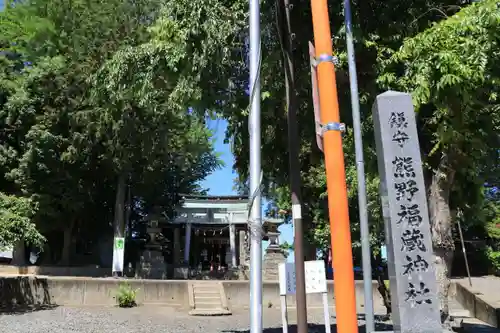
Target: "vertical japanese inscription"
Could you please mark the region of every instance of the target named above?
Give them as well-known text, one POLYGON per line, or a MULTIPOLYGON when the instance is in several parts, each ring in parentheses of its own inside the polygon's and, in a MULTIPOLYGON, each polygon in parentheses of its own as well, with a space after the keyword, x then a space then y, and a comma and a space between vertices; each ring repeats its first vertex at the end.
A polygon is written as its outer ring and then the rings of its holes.
MULTIPOLYGON (((389 118, 389 126, 391 130, 392 140, 400 149, 394 149, 395 153, 392 162, 392 176, 394 180, 394 188, 396 192, 396 200, 400 202, 397 214, 399 218, 397 223, 402 225, 403 230, 401 234, 401 251, 405 256, 406 263, 401 263, 402 267, 401 274, 412 278, 412 275, 427 271, 430 268, 428 262, 422 258, 421 252, 427 252, 427 248, 425 245, 425 237, 420 228, 422 220, 421 211, 418 203, 414 199, 417 192, 421 191, 415 179, 416 175, 413 157, 405 155, 405 144, 411 144, 412 139, 407 132, 408 128, 408 122, 404 112, 392 111, 389 118)), ((427 297, 429 291, 424 282, 420 282, 417 289, 413 283, 409 282, 405 300, 415 306, 422 304, 431 304, 432 300, 427 297)))
POLYGON ((393 311, 395 315, 395 331, 406 332, 432 332, 441 330, 437 297, 437 285, 432 264, 432 247, 424 181, 414 112, 410 95, 397 92, 388 92, 378 96, 373 110, 380 178, 386 188, 389 203, 388 213, 389 217, 386 221, 387 239, 393 259, 389 263, 389 270, 393 311))

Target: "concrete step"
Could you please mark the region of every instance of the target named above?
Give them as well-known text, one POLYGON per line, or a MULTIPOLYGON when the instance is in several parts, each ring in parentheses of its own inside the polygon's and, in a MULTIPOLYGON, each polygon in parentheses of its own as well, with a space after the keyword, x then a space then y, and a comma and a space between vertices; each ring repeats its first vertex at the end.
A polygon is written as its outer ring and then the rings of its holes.
POLYGON ((231 313, 227 306, 227 301, 222 283, 213 281, 208 281, 204 282, 194 282, 189 285, 189 297, 191 310, 188 314, 195 316, 211 316, 230 315, 231 313))
POLYGON ((205 287, 202 288, 194 286, 196 287, 193 288, 195 292, 203 294, 219 294, 219 290, 220 289, 216 288, 209 289, 205 287))
POLYGON ((500 278, 496 277, 489 276, 485 277, 472 278, 473 283, 472 286, 465 280, 456 280, 455 285, 456 292, 455 298, 457 303, 470 312, 470 317, 474 317, 495 328, 500 328, 500 300, 498 292, 500 289, 500 278))
POLYGON ((194 297, 196 302, 196 300, 204 301, 203 300, 209 301, 214 300, 220 301, 220 296, 218 295, 199 295, 195 293, 194 297))
POLYGON ((453 320, 464 318, 471 318, 472 316, 469 310, 463 309, 463 308, 461 309, 451 309, 450 312, 450 318, 451 316, 453 320))
POLYGON ((219 308, 217 309, 194 309, 189 312, 189 315, 196 316, 215 316, 232 315, 231 311, 225 309, 219 308))
POLYGON ((202 305, 213 305, 222 306, 222 303, 220 299, 203 299, 201 300, 197 298, 195 298, 195 308, 202 305))

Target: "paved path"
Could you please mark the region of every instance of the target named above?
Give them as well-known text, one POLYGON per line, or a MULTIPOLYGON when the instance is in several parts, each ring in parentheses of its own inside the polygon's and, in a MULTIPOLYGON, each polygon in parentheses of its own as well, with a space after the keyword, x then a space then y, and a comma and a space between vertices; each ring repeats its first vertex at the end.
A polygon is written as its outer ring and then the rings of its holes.
MULTIPOLYGON (((54 309, 14 314, 0 314, 0 331, 8 333, 113 333, 244 333, 249 332, 249 315, 248 311, 235 312, 232 316, 220 317, 192 317, 183 312, 169 308, 145 306, 131 309, 107 308, 82 308, 60 307, 54 309)), ((281 333, 281 319, 279 310, 267 308, 264 312, 264 333, 281 333)), ((323 316, 321 311, 314 311, 309 313, 310 333, 317 332, 324 332, 323 316)), ((380 322, 376 327, 380 330, 390 330, 392 326, 380 322)), ((296 323, 295 311, 290 312, 290 324, 296 323)), ((335 320, 332 316, 332 332, 335 332, 335 320)), ((295 333, 295 326, 291 325, 289 333, 295 333)), ((361 333, 364 322, 360 320, 361 333)))

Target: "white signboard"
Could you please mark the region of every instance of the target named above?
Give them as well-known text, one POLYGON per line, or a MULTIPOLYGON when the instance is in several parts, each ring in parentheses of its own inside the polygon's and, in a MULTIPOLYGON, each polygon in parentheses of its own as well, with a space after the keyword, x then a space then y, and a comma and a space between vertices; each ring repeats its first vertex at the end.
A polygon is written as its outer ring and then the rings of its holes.
POLYGON ((279 279, 280 295, 295 294, 296 290, 295 268, 293 263, 281 263, 279 266, 279 279))
POLYGON ((125 238, 121 237, 115 237, 114 239, 113 254, 113 262, 112 271, 115 272, 123 272, 124 268, 124 256, 125 238))
MULTIPOLYGON (((327 293, 327 287, 324 261, 320 260, 315 261, 305 261, 305 274, 306 294, 321 293, 327 293)), ((282 263, 279 267, 279 275, 280 295, 292 294, 296 294, 296 285, 295 268, 294 263, 282 263)))

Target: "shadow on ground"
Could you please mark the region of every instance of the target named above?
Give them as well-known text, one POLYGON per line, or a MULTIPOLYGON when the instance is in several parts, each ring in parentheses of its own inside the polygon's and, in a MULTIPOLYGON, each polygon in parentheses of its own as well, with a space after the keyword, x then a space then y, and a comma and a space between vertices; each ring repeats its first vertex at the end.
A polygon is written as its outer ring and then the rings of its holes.
MULTIPOLYGON (((375 316, 375 320, 377 321, 375 325, 375 331, 379 332, 386 331, 393 331, 393 325, 388 322, 386 323, 381 321, 386 319, 385 316, 375 316)), ((326 333, 325 326, 321 324, 308 324, 308 333, 326 333)), ((264 328, 262 333, 283 333, 283 327, 273 327, 271 328, 264 328)), ((249 333, 251 330, 231 330, 229 331, 221 331, 224 333, 249 333)), ((288 326, 288 333, 297 333, 297 325, 293 324, 288 326)), ((359 325, 359 333, 366 333, 365 325, 359 325)), ((337 332, 337 325, 333 324, 331 327, 331 332, 333 333, 337 332)), ((358 315, 358 320, 364 320, 364 315, 358 315)), ((335 319, 334 315, 331 319, 335 319)))
POLYGON ((14 305, 16 306, 3 307, 5 306, 0 307, 0 315, 19 315, 27 313, 40 311, 53 309, 59 307, 56 305, 14 305))
POLYGON ((55 308, 57 306, 51 304, 51 298, 48 285, 47 280, 43 278, 13 276, 11 277, 4 277, 0 278, 0 314, 19 314, 55 308))

